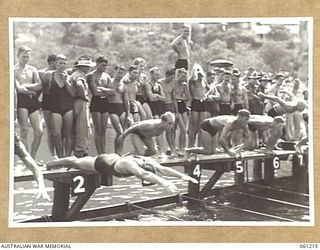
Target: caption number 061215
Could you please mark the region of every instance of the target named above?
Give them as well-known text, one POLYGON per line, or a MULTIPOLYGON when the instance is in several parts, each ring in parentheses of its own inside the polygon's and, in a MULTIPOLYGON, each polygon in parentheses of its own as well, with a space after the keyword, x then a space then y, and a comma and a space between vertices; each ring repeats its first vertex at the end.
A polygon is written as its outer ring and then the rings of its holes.
POLYGON ((72 191, 76 194, 84 193, 85 192, 85 188, 84 183, 85 185, 85 180, 83 176, 79 175, 77 176, 76 176, 72 179, 75 184, 76 184, 74 190, 72 191))

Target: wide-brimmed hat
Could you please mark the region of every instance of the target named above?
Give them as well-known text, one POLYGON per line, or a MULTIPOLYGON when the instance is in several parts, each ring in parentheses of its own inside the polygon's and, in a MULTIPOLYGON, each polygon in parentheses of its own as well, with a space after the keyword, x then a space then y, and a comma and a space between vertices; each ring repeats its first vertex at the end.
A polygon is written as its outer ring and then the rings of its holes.
POLYGON ((240 76, 241 74, 239 69, 238 68, 234 68, 233 70, 232 68, 232 75, 235 76, 240 76))
POLYGON ((262 81, 271 81, 271 80, 267 75, 263 75, 261 79, 259 80, 262 81))
POLYGON ((275 75, 275 79, 281 78, 285 78, 285 75, 281 72, 280 72, 275 75))
POLYGON ((94 64, 96 63, 92 62, 92 59, 90 55, 81 55, 75 63, 75 66, 83 66, 92 67, 96 65, 94 64))
POLYGON ((259 73, 255 71, 250 75, 247 77, 250 79, 256 79, 260 78, 259 73))
POLYGON ((234 64, 230 61, 222 59, 218 59, 220 60, 214 60, 209 63, 212 66, 222 68, 220 67, 225 68, 232 67, 233 65, 234 64))

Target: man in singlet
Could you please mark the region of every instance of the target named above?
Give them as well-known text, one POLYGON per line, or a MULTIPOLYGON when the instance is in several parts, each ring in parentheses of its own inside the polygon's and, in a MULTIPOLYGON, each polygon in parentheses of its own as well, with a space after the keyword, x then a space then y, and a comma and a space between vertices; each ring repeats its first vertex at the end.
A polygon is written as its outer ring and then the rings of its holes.
POLYGON ((240 72, 238 69, 234 69, 232 70, 231 81, 231 103, 233 107, 232 112, 233 115, 237 115, 237 112, 241 109, 249 109, 247 92, 246 88, 240 85, 240 72))
POLYGON ((216 86, 218 91, 220 94, 219 109, 220 107, 220 115, 230 115, 231 113, 231 84, 230 86, 231 78, 231 71, 228 70, 224 72, 224 73, 222 82, 220 83, 216 86))
POLYGON ((129 98, 128 96, 127 85, 120 81, 125 74, 125 68, 121 65, 117 65, 115 68, 115 72, 114 77, 112 80, 111 88, 114 90, 114 95, 109 96, 109 103, 110 117, 111 123, 116 132, 116 135, 114 143, 114 149, 116 153, 119 153, 119 148, 117 144, 118 138, 123 132, 126 126, 127 120, 129 117, 130 108, 129 105, 129 98))
POLYGON ((276 102, 276 103, 270 111, 269 109, 268 115, 272 117, 279 116, 283 116, 281 115, 293 113, 297 111, 302 112, 306 107, 307 106, 305 101, 304 100, 300 100, 294 96, 294 94, 285 90, 281 90, 280 93, 283 93, 287 95, 292 99, 288 101, 283 101, 280 97, 271 95, 266 95, 262 93, 258 93, 258 97, 268 99, 273 101, 276 102))
POLYGON ((27 149, 27 151, 29 147, 28 138, 29 127, 28 120, 30 120, 30 123, 33 130, 33 139, 30 152, 32 158, 35 159, 39 147, 41 142, 43 131, 41 120, 40 108, 40 104, 38 100, 39 92, 42 88, 38 72, 36 68, 32 66, 27 64, 30 57, 31 49, 25 46, 23 46, 18 49, 17 55, 18 59, 18 63, 14 66, 14 71, 15 89, 17 93, 17 116, 20 129, 20 134, 21 140, 27 149))
POLYGON ((190 49, 191 44, 192 46, 191 37, 191 26, 189 25, 184 25, 182 30, 182 34, 177 37, 172 41, 171 45, 173 49, 177 54, 178 58, 175 64, 175 69, 184 68, 188 70, 189 65, 190 49))
MULTIPOLYGON (((43 116, 45 123, 46 127, 47 141, 48 146, 50 155, 54 157, 55 153, 53 143, 53 139, 50 121, 51 117, 50 101, 49 90, 43 87, 42 90, 42 100, 41 105, 43 116)), ((44 80, 44 76, 47 71, 50 71, 55 70, 55 65, 56 55, 54 54, 48 54, 47 59, 48 67, 44 69, 39 70, 39 75, 41 82, 42 84, 44 80)))
POLYGON ((183 68, 181 68, 176 70, 176 80, 174 81, 173 92, 173 101, 175 106, 175 110, 177 118, 176 117, 179 128, 179 148, 180 152, 183 152, 185 147, 186 147, 187 127, 188 119, 187 101, 188 101, 190 97, 189 88, 187 81, 187 72, 188 71, 183 68))
POLYGON ((88 155, 89 145, 89 129, 90 125, 89 121, 89 117, 88 100, 89 102, 88 93, 88 86, 85 74, 88 73, 89 69, 94 65, 91 60, 91 55, 83 55, 78 58, 75 64, 76 70, 71 76, 71 83, 75 91, 74 104, 75 140, 74 155, 77 157, 83 157, 88 155))
POLYGON ((164 132, 169 130, 173 128, 174 124, 174 116, 171 112, 167 112, 160 116, 160 119, 154 119, 141 121, 134 124, 129 128, 125 130, 123 134, 119 136, 118 141, 121 150, 119 151, 122 153, 123 144, 126 137, 131 134, 132 138, 133 145, 135 149, 135 153, 140 155, 144 155, 148 156, 156 154, 157 152, 156 146, 152 138, 160 135, 164 132), (146 151, 144 146, 147 146, 146 151))
POLYGON ((273 118, 269 116, 265 115, 251 115, 249 120, 248 122, 248 126, 251 133, 251 147, 254 148, 258 148, 259 144, 258 136, 258 132, 262 132, 267 131, 269 135, 267 136, 265 153, 269 154, 273 154, 273 150, 282 134, 282 131, 285 124, 285 120, 280 116, 277 116, 273 118))
POLYGON ((113 95, 115 93, 111 88, 111 78, 108 73, 105 72, 108 65, 108 60, 105 56, 101 55, 96 60, 96 69, 89 73, 88 73, 86 77, 92 96, 90 104, 90 110, 92 119, 94 126, 94 136, 96 149, 98 154, 105 153, 106 141, 106 131, 107 127, 110 108, 108 101, 108 97, 113 95))
POLYGON ((205 101, 206 95, 205 95, 208 89, 207 84, 205 80, 205 74, 200 64, 194 64, 192 69, 191 78, 189 79, 189 83, 190 95, 192 99, 191 104, 191 112, 189 128, 189 147, 193 147, 196 139, 196 135, 198 134, 198 145, 201 145, 201 141, 200 124, 203 120, 207 118, 206 106, 205 101))
POLYGON ((132 155, 120 156, 114 153, 109 154, 101 154, 95 157, 87 156, 83 158, 70 157, 53 160, 47 163, 47 168, 52 169, 66 167, 71 167, 86 171, 96 171, 103 176, 107 176, 126 177, 135 176, 140 179, 154 184, 158 184, 164 187, 167 191, 175 193, 179 192, 177 187, 171 182, 161 177, 161 175, 179 178, 185 181, 190 181, 196 184, 199 182, 196 179, 181 173, 174 169, 162 166, 152 158, 138 155, 132 155))
POLYGON ((129 100, 130 114, 132 115, 134 123, 135 122, 137 122, 141 120, 141 118, 139 114, 139 109, 136 97, 138 91, 138 87, 139 83, 137 82, 139 75, 138 69, 136 65, 131 65, 128 70, 128 77, 123 77, 121 81, 126 85, 129 100))
POLYGON ((211 154, 215 154, 218 143, 220 144, 231 157, 236 157, 242 149, 248 145, 250 141, 248 123, 249 118, 250 120, 250 111, 243 109, 238 111, 237 117, 225 115, 209 118, 205 120, 201 123, 201 130, 203 134, 203 147, 186 148, 186 152, 191 153, 211 154), (245 140, 243 144, 234 146, 236 147, 230 149, 230 139, 232 132, 237 130, 241 131, 245 140))
POLYGON ((48 93, 50 97, 50 103, 51 114, 50 125, 52 130, 53 140, 54 147, 56 151, 58 157, 70 156, 72 152, 73 148, 73 102, 74 90, 69 81, 68 76, 66 72, 67 64, 67 57, 61 54, 56 56, 56 70, 46 72, 44 78, 43 85, 44 89, 49 89, 48 93))

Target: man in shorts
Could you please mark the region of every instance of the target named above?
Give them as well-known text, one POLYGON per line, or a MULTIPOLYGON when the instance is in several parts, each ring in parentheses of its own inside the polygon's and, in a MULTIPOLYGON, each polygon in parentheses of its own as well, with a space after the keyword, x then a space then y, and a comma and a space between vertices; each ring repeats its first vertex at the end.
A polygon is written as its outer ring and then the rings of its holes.
POLYGON ((23 46, 19 48, 17 53, 18 61, 14 68, 14 72, 15 90, 17 94, 17 116, 18 122, 20 129, 20 134, 21 140, 25 146, 27 150, 29 149, 28 138, 29 126, 28 119, 30 123, 33 130, 33 139, 30 152, 32 158, 35 159, 38 150, 40 145, 43 132, 41 116, 40 109, 40 104, 38 98, 41 88, 41 84, 38 72, 36 68, 26 63, 29 61, 31 50, 29 47, 23 46))
POLYGON ((158 184, 164 187, 168 191, 174 193, 178 192, 178 188, 171 182, 160 176, 161 175, 173 177, 176 177, 185 181, 190 181, 194 183, 199 183, 196 179, 181 173, 176 170, 162 166, 155 160, 149 157, 130 155, 120 156, 114 153, 109 154, 102 154, 95 157, 87 156, 83 158, 70 157, 53 160, 47 163, 47 168, 50 169, 65 167, 71 167, 86 171, 96 171, 103 175, 112 175, 118 177, 126 177, 135 176, 140 179, 154 184, 158 184))
POLYGON ((248 122, 250 118, 250 113, 247 109, 243 109, 238 111, 237 117, 225 115, 209 118, 203 121, 200 126, 201 130, 203 134, 203 147, 186 148, 186 153, 216 154, 216 149, 219 143, 231 157, 236 157, 243 148, 249 144, 250 140, 249 133, 248 122), (240 145, 236 145, 234 148, 230 148, 230 138, 234 130, 242 131, 243 137, 246 142, 240 145))
MULTIPOLYGON (((141 121, 134 124, 129 128, 121 135, 120 135, 118 139, 121 150, 125 139, 130 133, 132 136, 132 140, 135 151, 136 154, 148 156, 157 154, 156 146, 152 138, 162 134, 163 132, 171 130, 173 128, 175 119, 173 113, 167 112, 160 116, 160 119, 154 119, 141 121), (144 146, 148 147, 144 150, 144 146)), ((122 152, 122 150, 119 151, 122 152)))
POLYGON ((175 69, 184 68, 188 70, 189 65, 190 49, 191 44, 192 46, 191 35, 191 26, 189 25, 183 25, 182 32, 182 34, 177 37, 172 41, 171 45, 173 49, 177 54, 178 58, 175 64, 175 69))
POLYGON ((219 105, 220 111, 219 115, 230 115, 231 113, 231 96, 232 88, 230 82, 231 84, 231 71, 227 70, 226 70, 223 75, 223 79, 221 83, 219 83, 216 87, 220 95, 219 105))

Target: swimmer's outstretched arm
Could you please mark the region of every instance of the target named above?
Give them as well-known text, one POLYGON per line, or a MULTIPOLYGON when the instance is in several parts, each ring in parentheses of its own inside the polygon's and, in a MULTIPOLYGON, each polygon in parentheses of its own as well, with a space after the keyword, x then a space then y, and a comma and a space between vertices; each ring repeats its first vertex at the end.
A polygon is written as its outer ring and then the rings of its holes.
POLYGON ((78 158, 74 156, 68 156, 70 157, 60 158, 54 158, 50 160, 47 164, 47 170, 62 168, 67 167, 71 167, 77 169, 90 171, 94 171, 94 162, 96 158, 94 157, 88 156, 80 158, 78 158))
POLYGON ((174 169, 167 167, 163 166, 155 160, 149 157, 147 157, 141 156, 143 157, 140 157, 144 159, 146 163, 144 164, 150 164, 161 174, 165 176, 176 177, 186 181, 190 181, 196 184, 199 182, 197 180, 174 169))
POLYGON ((267 95, 261 92, 259 92, 258 95, 259 96, 263 98, 268 99, 274 101, 278 103, 282 106, 287 106, 286 102, 279 97, 277 96, 271 95, 267 95))

